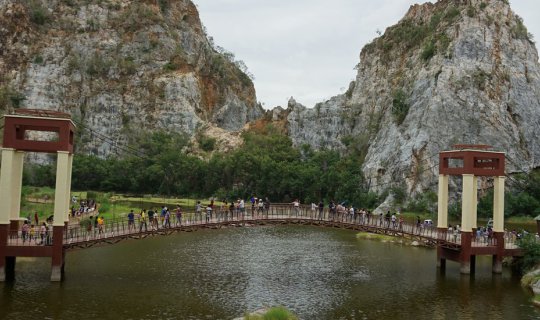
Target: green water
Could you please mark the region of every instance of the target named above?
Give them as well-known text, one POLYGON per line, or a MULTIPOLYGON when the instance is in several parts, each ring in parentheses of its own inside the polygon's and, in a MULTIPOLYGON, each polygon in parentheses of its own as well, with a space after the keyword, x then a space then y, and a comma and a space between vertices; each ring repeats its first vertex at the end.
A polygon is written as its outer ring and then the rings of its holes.
POLYGON ((531 296, 507 270, 501 275, 492 275, 490 259, 478 259, 475 277, 460 276, 457 263, 448 262, 446 275, 440 275, 435 266, 435 250, 355 239, 355 232, 312 227, 256 227, 201 231, 128 241, 114 245, 67 252, 66 279, 63 283, 49 283, 50 259, 18 259, 15 282, 0 284, 0 318, 11 319, 231 319, 264 306, 284 305, 304 319, 539 319, 540 312, 529 303, 531 296))

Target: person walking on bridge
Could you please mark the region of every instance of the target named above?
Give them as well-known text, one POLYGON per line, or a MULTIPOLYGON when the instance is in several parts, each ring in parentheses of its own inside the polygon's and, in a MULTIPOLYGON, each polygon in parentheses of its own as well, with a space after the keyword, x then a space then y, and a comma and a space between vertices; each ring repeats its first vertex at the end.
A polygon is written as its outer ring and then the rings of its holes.
POLYGON ((141 212, 140 217, 140 221, 139 219, 140 225, 139 232, 143 232, 142 231, 143 226, 144 224, 145 232, 149 231, 147 229, 147 223, 146 219, 147 219, 146 211, 144 208, 141 212))
POLYGON ((176 220, 176 224, 174 225, 179 226, 177 225, 181 226, 182 224, 182 211, 180 206, 178 204, 177 207, 175 210, 176 220))
POLYGON ((298 217, 299 213, 299 209, 300 203, 299 199, 295 199, 292 203, 294 211, 295 216, 298 217))
POLYGON ((134 221, 135 217, 133 210, 131 210, 127 217, 128 217, 128 230, 129 232, 136 227, 135 226, 134 224, 136 222, 134 221))
POLYGON ((324 204, 322 200, 320 202, 319 200, 318 207, 318 220, 321 220, 322 222, 323 218, 324 204))
POLYGON ((166 209, 165 215, 164 219, 163 228, 171 228, 170 219, 170 211, 167 207, 166 209))

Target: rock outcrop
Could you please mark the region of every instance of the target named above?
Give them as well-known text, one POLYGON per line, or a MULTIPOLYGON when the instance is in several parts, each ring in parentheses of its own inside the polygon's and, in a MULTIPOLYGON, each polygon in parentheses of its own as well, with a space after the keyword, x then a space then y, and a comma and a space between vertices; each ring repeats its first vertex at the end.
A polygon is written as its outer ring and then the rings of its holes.
POLYGON ((89 128, 122 144, 144 132, 159 130, 185 133, 192 136, 205 128, 218 127, 229 132, 239 130, 249 121, 259 118, 264 112, 257 102, 253 83, 243 69, 243 63, 235 62, 233 55, 213 45, 206 35, 194 4, 188 0, 136 1, 132 0, 89 1, 85 0, 30 1, 2 0, 0 6, 0 107, 3 112, 16 107, 53 109, 71 113, 80 125, 81 136, 77 146, 104 157, 113 151, 110 143, 96 138, 89 128))
POLYGON ((440 0, 434 4, 412 5, 404 18, 362 49, 357 67, 358 74, 345 93, 309 108, 291 100, 287 109, 288 132, 295 145, 308 144, 315 148, 356 149, 364 159, 363 172, 370 182, 372 190, 379 191, 405 183, 409 195, 436 188, 438 172, 438 152, 451 149, 454 144, 487 144, 507 153, 507 172, 527 171, 540 165, 540 69, 537 50, 521 19, 512 11, 507 1, 499 0, 440 0))

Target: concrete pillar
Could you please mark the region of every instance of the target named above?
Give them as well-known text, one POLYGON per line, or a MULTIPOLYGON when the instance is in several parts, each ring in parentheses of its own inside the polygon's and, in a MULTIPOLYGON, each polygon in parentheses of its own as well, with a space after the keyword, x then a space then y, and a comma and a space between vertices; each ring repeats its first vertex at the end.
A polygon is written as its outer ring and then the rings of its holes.
POLYGON ((504 232, 504 201, 505 181, 506 177, 504 176, 494 177, 494 196, 493 203, 494 201, 493 208, 493 232, 504 232))
POLYGON ((471 246, 472 234, 469 230, 469 232, 462 232, 461 237, 461 249, 459 258, 460 266, 460 273, 463 274, 470 274, 471 272, 471 246))
POLYGON ((0 224, 0 282, 2 282, 6 280, 6 257, 5 255, 8 238, 9 230, 9 224, 0 224))
POLYGON ((64 277, 64 264, 65 252, 63 246, 63 242, 64 226, 53 226, 53 243, 51 265, 52 269, 51 270, 51 281, 55 282, 62 281, 64 277))
POLYGON ((477 217, 478 197, 478 178, 477 176, 473 176, 473 188, 472 192, 473 198, 472 210, 471 221, 472 225, 470 226, 474 229, 478 228, 477 227, 477 217))
POLYGON ((70 198, 71 184, 72 169, 73 159, 73 154, 69 154, 68 157, 67 179, 66 199, 67 201, 66 206, 67 210, 65 214, 64 222, 69 222, 69 213, 71 205, 71 196, 70 198))
POLYGON ((5 257, 5 277, 4 281, 8 281, 16 279, 15 278, 15 273, 16 257, 14 256, 9 256, 5 257))
POLYGON ((62 151, 58 151, 57 157, 56 187, 55 192, 54 215, 53 234, 52 263, 51 281, 60 281, 63 279, 64 267, 64 257, 65 253, 63 247, 64 230, 69 208, 70 182, 70 172, 71 156, 68 152, 62 151))
POLYGON ((496 274, 501 274, 502 272, 502 256, 496 255, 495 254, 492 258, 492 272, 496 274))
POLYGON ((448 175, 439 174, 438 195, 438 216, 437 227, 447 229, 448 227, 448 175))
POLYGON ((67 214, 69 207, 69 192, 68 179, 67 177, 69 169, 69 153, 64 151, 58 151, 57 156, 56 186, 55 192, 54 213, 54 226, 64 226, 65 218, 67 214))
POLYGON ((441 269, 439 270, 442 272, 444 272, 446 268, 446 259, 443 255, 442 253, 442 249, 439 245, 437 248, 437 267, 441 269))
POLYGON ((472 217, 475 205, 473 202, 474 200, 473 192, 474 190, 474 175, 470 174, 463 174, 462 203, 462 224, 461 228, 462 232, 472 232, 472 217))
POLYGON ((13 210, 13 192, 15 189, 14 181, 13 168, 15 160, 15 150, 10 148, 2 148, 2 165, 0 171, 0 224, 10 224, 11 213, 13 210))

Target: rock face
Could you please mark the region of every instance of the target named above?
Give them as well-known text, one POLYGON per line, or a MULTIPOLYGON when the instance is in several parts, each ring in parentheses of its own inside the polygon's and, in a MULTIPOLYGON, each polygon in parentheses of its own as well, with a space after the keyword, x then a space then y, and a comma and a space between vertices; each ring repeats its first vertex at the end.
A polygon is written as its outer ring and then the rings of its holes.
POLYGON ((245 123, 261 116, 264 111, 257 102, 252 81, 239 67, 244 67, 243 63, 235 62, 232 54, 216 49, 206 36, 194 4, 188 0, 137 1, 133 0, 90 1, 84 0, 28 1, 2 0, 0 5, 0 107, 3 112, 16 107, 52 109, 68 112, 78 121, 82 133, 78 145, 103 157, 111 152, 111 146, 84 128, 91 128, 122 143, 144 132, 159 129, 193 135, 204 128, 218 127, 228 131, 240 130, 245 123))
POLYGON ((309 109, 291 100, 288 109, 288 132, 295 145, 308 144, 316 148, 356 148, 364 159, 363 171, 375 192, 404 183, 408 192, 414 194, 430 188, 436 190, 438 170, 438 152, 452 149, 453 144, 487 144, 507 153, 507 172, 527 171, 540 165, 540 69, 537 50, 521 19, 512 11, 507 1, 499 0, 441 0, 434 4, 412 5, 404 18, 362 49, 356 79, 346 92, 309 109))

